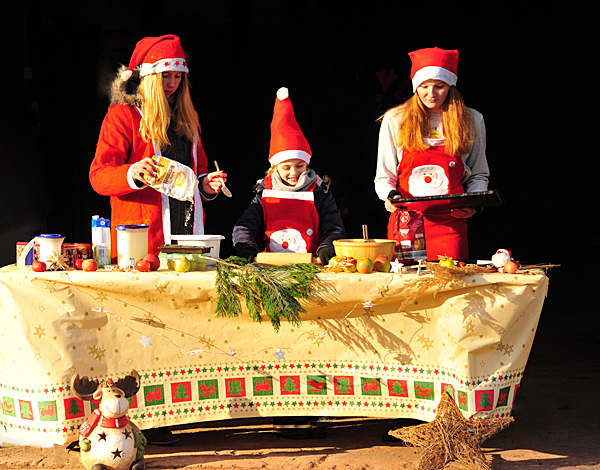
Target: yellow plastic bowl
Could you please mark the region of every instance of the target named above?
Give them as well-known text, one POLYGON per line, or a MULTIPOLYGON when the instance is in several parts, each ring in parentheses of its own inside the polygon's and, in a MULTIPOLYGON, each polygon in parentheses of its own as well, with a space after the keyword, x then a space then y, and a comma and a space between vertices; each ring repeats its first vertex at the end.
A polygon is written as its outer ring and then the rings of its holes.
POLYGON ((380 239, 372 239, 365 241, 362 239, 341 239, 333 241, 333 244, 336 252, 336 256, 344 256, 354 258, 358 260, 364 257, 374 260, 380 255, 383 254, 387 255, 390 259, 393 259, 395 250, 396 243, 394 240, 380 239))

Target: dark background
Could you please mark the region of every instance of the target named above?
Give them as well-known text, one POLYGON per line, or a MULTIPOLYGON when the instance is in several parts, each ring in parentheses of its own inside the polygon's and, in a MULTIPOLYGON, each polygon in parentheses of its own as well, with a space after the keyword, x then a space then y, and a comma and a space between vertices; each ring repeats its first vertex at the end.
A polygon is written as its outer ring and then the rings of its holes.
POLYGON ((90 242, 90 218, 95 214, 110 218, 109 198, 96 195, 87 179, 100 126, 108 105, 107 83, 120 64, 127 64, 136 42, 143 37, 177 33, 188 55, 193 97, 198 110, 211 171, 215 158, 228 174, 228 184, 235 197, 206 204, 206 233, 225 235, 220 255, 232 255, 231 229, 252 198, 251 187, 268 167, 269 127, 277 88, 288 86, 298 121, 313 151, 311 165, 320 175, 328 174, 350 238, 361 237, 361 225, 367 224, 372 238, 383 238, 388 215, 373 191, 380 114, 410 95, 408 51, 434 46, 460 50, 458 86, 468 105, 484 114, 487 130, 487 154, 491 172, 490 189, 500 188, 507 202, 500 208, 487 210, 470 220, 471 258, 488 259, 499 248, 509 249, 520 262, 561 264, 551 271, 550 297, 564 302, 593 283, 582 268, 594 265, 599 239, 595 227, 597 195, 594 182, 598 174, 596 134, 597 74, 590 73, 598 56, 590 18, 565 6, 538 10, 533 7, 512 8, 505 3, 490 3, 475 11, 446 3, 290 1, 192 1, 178 0, 135 2, 109 0, 71 4, 25 1, 12 5, 6 21, 1 119, 1 150, 0 266, 15 262, 15 241, 27 241, 39 233, 61 233, 68 242, 90 242), (398 79, 385 89, 375 72, 393 70, 398 79))

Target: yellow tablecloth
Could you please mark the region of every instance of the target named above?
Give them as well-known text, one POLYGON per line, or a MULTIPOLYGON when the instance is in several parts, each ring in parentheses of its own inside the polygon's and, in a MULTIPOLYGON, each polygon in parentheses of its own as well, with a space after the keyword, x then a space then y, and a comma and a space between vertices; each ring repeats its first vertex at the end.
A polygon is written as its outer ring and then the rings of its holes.
POLYGON ((442 391, 450 391, 466 417, 509 416, 527 361, 548 286, 548 278, 541 272, 531 275, 485 274, 463 277, 434 296, 430 290, 401 310, 400 304, 415 291, 406 285, 418 278, 415 274, 321 274, 321 284, 304 305, 307 311, 299 328, 285 322, 277 334, 268 320, 258 324, 245 315, 235 318, 216 318, 215 271, 184 273, 163 270, 151 273, 98 271, 93 273, 74 271, 37 273, 9 266, 0 269, 0 442, 41 445, 63 444, 78 438, 78 428, 91 412, 90 404, 73 397, 69 384, 72 375, 117 379, 135 368, 143 378, 140 390, 133 400, 128 414, 140 428, 255 416, 363 416, 433 420, 442 391))

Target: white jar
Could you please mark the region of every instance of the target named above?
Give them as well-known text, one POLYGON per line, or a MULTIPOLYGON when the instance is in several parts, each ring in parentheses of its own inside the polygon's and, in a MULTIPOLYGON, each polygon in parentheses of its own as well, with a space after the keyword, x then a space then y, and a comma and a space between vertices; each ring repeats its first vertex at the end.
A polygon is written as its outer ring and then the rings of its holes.
POLYGON ((120 225, 116 227, 117 233, 117 260, 120 267, 126 269, 130 264, 130 259, 133 259, 134 264, 138 260, 144 258, 148 253, 148 230, 149 226, 145 224, 139 224, 137 225, 120 225))

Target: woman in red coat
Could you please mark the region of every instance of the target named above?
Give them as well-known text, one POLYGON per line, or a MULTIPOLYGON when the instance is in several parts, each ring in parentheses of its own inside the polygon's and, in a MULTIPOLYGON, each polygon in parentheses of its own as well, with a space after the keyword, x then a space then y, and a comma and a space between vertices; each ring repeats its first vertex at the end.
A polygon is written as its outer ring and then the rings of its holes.
POLYGON ((138 41, 128 68, 123 65, 112 85, 110 106, 102 124, 95 156, 90 169, 90 182, 97 193, 111 197, 112 257, 116 263, 116 226, 121 225, 148 224, 149 228, 148 252, 158 254, 161 245, 170 243, 171 234, 204 234, 204 215, 201 202, 214 199, 221 190, 227 174, 220 172, 209 173, 207 159, 201 142, 198 115, 192 103, 189 91, 187 62, 178 37, 171 34, 159 37, 148 37, 138 41), (189 166, 200 181, 192 202, 173 199, 148 186, 144 176, 154 176, 156 169, 152 159, 156 154, 189 166))

